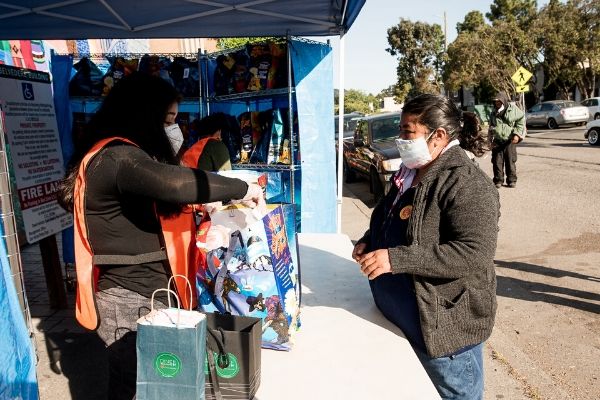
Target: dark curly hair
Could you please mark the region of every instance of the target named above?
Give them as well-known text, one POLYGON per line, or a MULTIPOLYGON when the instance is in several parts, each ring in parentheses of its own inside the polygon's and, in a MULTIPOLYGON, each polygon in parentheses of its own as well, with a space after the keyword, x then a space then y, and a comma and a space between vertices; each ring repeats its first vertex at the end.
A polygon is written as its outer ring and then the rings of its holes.
POLYGON ((58 195, 58 200, 62 207, 69 211, 73 211, 74 190, 80 164, 83 158, 96 143, 103 139, 116 136, 129 139, 157 161, 174 165, 179 165, 164 129, 164 125, 169 107, 174 103, 180 102, 181 97, 177 90, 162 78, 150 76, 138 73, 134 73, 120 80, 112 89, 103 101, 99 109, 92 117, 85 129, 85 133, 76 145, 75 153, 69 165, 69 170, 60 187, 58 195))
POLYGON ((490 147, 488 136, 481 131, 481 125, 476 114, 471 112, 464 112, 458 109, 454 103, 446 96, 431 94, 422 94, 407 101, 403 107, 402 112, 416 116, 417 122, 428 127, 431 130, 441 127, 445 129, 451 140, 458 139, 462 148, 471 152, 478 157, 482 156, 490 147))

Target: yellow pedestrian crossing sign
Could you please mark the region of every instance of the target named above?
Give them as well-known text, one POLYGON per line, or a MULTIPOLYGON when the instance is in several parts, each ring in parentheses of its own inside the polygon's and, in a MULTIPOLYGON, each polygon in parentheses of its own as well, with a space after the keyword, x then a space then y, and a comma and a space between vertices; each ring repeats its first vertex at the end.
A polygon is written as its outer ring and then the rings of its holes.
MULTIPOLYGON (((518 69, 512 76, 511 78, 517 85, 521 87, 525 85, 533 75, 533 74, 522 66, 518 68, 518 69)), ((519 90, 516 91, 519 92, 519 90)))
POLYGON ((521 93, 528 92, 529 90, 529 85, 527 84, 525 85, 520 85, 516 86, 516 91, 517 93, 521 93))

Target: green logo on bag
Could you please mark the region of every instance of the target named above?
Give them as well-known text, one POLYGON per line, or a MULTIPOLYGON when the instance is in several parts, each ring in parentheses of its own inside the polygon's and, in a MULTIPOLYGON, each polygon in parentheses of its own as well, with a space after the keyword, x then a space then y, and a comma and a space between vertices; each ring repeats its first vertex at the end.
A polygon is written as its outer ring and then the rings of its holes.
MULTIPOLYGON (((237 359, 233 353, 227 353, 229 361, 229 365, 225 368, 220 368, 218 360, 219 354, 215 352, 212 352, 214 359, 218 377, 230 379, 235 377, 239 372, 239 364, 237 359)), ((209 374, 208 361, 206 357, 205 359, 204 372, 206 376, 209 374)))
POLYGON ((181 362, 179 358, 175 355, 171 353, 159 353, 155 359, 154 365, 156 370, 160 376, 167 378, 172 378, 179 374, 181 367, 181 362))

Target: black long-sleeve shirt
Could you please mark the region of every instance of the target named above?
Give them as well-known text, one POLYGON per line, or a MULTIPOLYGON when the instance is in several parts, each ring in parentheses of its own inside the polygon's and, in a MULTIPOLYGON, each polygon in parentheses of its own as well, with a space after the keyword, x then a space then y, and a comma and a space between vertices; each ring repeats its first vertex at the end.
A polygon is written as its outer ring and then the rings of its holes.
MULTIPOLYGON (((90 242, 95 255, 133 255, 161 250, 160 223, 156 215, 154 203, 160 201, 180 204, 199 203, 242 198, 247 190, 247 184, 241 180, 227 178, 208 172, 164 164, 156 161, 138 147, 121 143, 116 143, 103 149, 91 160, 86 171, 86 181, 85 210, 90 242)), ((166 261, 132 265, 102 265, 99 286, 100 290, 118 286, 135 291, 149 298, 155 289, 166 287, 169 274, 166 261)))

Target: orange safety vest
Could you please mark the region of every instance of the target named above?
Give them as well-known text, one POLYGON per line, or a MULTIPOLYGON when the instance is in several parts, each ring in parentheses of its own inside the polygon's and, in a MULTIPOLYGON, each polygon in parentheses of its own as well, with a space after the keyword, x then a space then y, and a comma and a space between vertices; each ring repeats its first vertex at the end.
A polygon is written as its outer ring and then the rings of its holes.
POLYGON ((186 151, 183 156, 181 160, 182 165, 192 168, 197 168, 198 162, 207 143, 211 140, 218 140, 211 137, 206 137, 199 140, 186 151))
MULTIPOLYGON (((91 330, 97 329, 100 323, 94 296, 99 276, 99 269, 94 263, 94 253, 88 238, 88 231, 85 216, 85 199, 86 185, 85 174, 88 164, 93 157, 109 143, 116 140, 138 146, 127 138, 113 137, 98 141, 85 156, 80 165, 74 191, 74 217, 75 251, 77 281, 76 304, 76 317, 79 323, 84 327, 91 330)), ((175 279, 175 285, 183 307, 187 308, 191 305, 195 309, 197 302, 195 283, 196 264, 195 259, 196 255, 191 246, 195 226, 193 214, 186 207, 185 211, 176 216, 169 218, 159 216, 161 225, 166 255, 168 259, 172 275, 182 275, 188 278, 192 288, 191 299, 187 283, 182 279, 175 279)))

